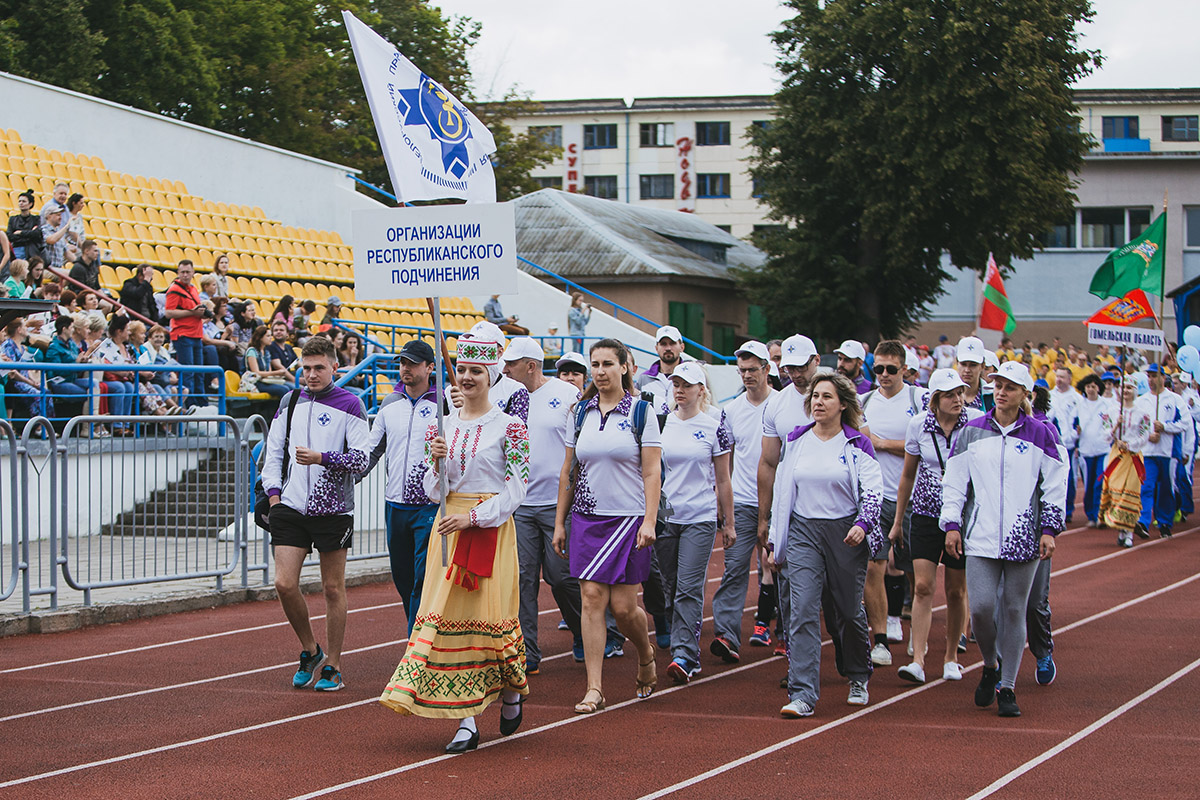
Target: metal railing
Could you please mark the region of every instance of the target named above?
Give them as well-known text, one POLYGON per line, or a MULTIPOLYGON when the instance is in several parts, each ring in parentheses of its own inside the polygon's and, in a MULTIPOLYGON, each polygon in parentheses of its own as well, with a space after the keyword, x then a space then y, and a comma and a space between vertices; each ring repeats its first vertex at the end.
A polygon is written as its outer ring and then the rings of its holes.
MULTIPOLYGON (((112 589, 191 582, 209 590, 270 584, 273 565, 269 535, 253 522, 253 505, 259 450, 268 432, 268 423, 258 414, 242 421, 226 415, 173 417, 91 415, 72 418, 59 434, 49 419, 37 416, 26 423, 19 437, 12 426, 0 419, 0 518, 4 531, 0 553, 0 609, 30 613, 33 607, 56 609, 69 602, 90 605, 112 597, 112 589), (135 438, 90 438, 79 435, 96 424, 125 422, 142 432, 135 438)), ((386 463, 385 459, 356 486, 355 532, 349 560, 381 559, 388 556, 385 514, 386 463)))

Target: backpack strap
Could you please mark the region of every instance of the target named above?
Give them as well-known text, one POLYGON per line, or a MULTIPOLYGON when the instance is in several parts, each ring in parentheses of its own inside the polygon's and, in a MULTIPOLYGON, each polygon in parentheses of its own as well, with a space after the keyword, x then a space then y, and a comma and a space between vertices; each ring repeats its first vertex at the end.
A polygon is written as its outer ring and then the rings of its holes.
POLYGON ((575 443, 577 444, 586 417, 587 411, 586 404, 581 401, 576 408, 575 417, 575 443))
POLYGON ((649 415, 650 403, 642 399, 638 399, 635 403, 632 415, 633 429, 635 439, 639 450, 642 446, 642 439, 649 415))
POLYGON ((909 396, 911 409, 914 417, 916 416, 920 410, 917 405, 916 394, 917 386, 909 385, 909 396))

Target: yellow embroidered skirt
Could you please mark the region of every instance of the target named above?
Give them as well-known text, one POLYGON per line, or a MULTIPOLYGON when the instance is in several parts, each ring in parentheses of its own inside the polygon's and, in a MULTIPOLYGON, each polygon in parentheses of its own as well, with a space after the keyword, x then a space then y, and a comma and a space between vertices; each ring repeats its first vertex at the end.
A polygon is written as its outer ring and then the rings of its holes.
POLYGON ((1138 454, 1127 452, 1122 453, 1115 445, 1107 458, 1103 478, 1101 501, 1101 519, 1108 527, 1127 532, 1132 531, 1138 520, 1141 510, 1140 492, 1144 478, 1144 469, 1142 459, 1138 454))
MULTIPOLYGON (((458 531, 443 538, 436 533, 440 516, 434 521, 428 549, 422 599, 406 651, 379 701, 399 713, 436 718, 463 718, 479 714, 507 688, 528 694, 525 659, 525 645, 518 617, 519 606, 518 565, 515 528, 511 518, 498 527, 493 576, 480 579, 478 588, 471 591, 456 583, 443 565, 441 548, 446 546, 449 564, 459 537, 458 531)), ((451 493, 447 496, 447 513, 465 513, 492 495, 451 493)))

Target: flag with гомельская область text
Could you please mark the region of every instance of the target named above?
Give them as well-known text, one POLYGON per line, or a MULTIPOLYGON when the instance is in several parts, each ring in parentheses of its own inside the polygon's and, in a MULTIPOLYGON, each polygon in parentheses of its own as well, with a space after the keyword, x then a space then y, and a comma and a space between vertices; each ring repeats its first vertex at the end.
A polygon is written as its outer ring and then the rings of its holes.
POLYGON ((1111 297, 1124 297, 1132 290, 1141 289, 1148 295, 1163 296, 1163 269, 1165 253, 1166 223, 1165 210, 1140 235, 1121 247, 1110 252, 1104 262, 1094 274, 1088 292, 1103 299, 1111 297))

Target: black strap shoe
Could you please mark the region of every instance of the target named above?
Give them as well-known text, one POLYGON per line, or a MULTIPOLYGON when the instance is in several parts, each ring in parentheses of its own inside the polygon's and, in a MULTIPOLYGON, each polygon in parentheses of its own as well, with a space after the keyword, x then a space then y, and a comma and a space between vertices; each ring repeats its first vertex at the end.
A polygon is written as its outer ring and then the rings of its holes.
MULTIPOLYGON (((477 729, 473 731, 468 739, 458 740, 452 740, 445 748, 445 752, 451 754, 458 754, 476 750, 479 743, 479 734, 477 729)), ((467 730, 463 726, 457 730, 467 730)))
POLYGON ((502 700, 502 704, 506 706, 518 706, 519 708, 517 716, 510 719, 501 716, 499 729, 502 736, 508 736, 516 732, 521 724, 523 716, 523 704, 525 700, 525 696, 520 696, 517 701, 511 703, 507 701, 502 700))

